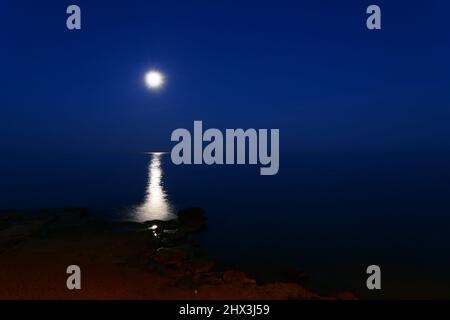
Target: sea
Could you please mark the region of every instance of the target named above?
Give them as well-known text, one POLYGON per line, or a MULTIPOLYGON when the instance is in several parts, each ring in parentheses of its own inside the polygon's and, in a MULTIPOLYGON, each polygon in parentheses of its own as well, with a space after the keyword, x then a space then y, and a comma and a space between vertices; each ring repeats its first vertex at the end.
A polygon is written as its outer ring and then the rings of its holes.
POLYGON ((92 215, 113 220, 143 221, 156 219, 167 220, 175 218, 177 210, 188 207, 200 207, 205 210, 208 220, 208 229, 197 236, 207 253, 216 263, 217 268, 243 270, 261 282, 284 281, 287 269, 298 268, 308 275, 304 285, 321 293, 354 292, 357 296, 370 299, 413 298, 450 298, 450 151, 398 151, 388 150, 366 151, 332 151, 311 150, 302 152, 281 153, 280 158, 280 170, 276 176, 260 176, 258 165, 173 165, 168 152, 112 153, 25 153, 4 153, 0 158, 0 210, 80 207, 89 208, 92 215), (375 264, 381 268, 381 290, 369 290, 366 285, 367 267, 375 264))

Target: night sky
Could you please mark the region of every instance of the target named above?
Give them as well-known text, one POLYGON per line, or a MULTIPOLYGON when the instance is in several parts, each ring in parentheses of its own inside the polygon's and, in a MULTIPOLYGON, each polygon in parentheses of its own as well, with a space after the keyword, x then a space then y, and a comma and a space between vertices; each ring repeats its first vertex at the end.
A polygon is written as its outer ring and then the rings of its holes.
POLYGON ((0 4, 0 147, 2 151, 136 151, 170 150, 170 132, 179 127, 192 129, 194 120, 203 120, 204 128, 280 128, 281 151, 311 148, 335 149, 419 149, 450 148, 450 52, 449 1, 260 1, 91 1, 5 0, 0 4), (161 70, 167 77, 165 89, 155 92, 148 90, 143 80, 146 72, 153 68, 161 70), (376 3, 382 8, 382 31, 366 30, 366 7, 376 3), (66 27, 66 7, 71 4, 80 5, 82 13, 82 31, 69 31, 66 27))

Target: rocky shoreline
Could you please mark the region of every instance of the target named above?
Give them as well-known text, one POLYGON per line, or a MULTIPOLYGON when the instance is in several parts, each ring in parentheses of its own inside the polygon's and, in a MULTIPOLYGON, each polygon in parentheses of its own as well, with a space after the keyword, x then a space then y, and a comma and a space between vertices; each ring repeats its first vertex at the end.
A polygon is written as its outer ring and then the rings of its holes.
POLYGON ((87 209, 48 209, 30 213, 10 211, 0 213, 0 293, 0 299, 219 299, 355 299, 352 293, 343 293, 331 296, 320 295, 305 288, 298 283, 304 275, 296 269, 290 269, 292 282, 259 284, 247 274, 238 270, 219 270, 191 235, 208 227, 205 212, 199 208, 190 208, 179 211, 177 219, 166 221, 157 220, 140 223, 123 221, 117 222, 102 221, 90 218, 87 209), (68 290, 66 286, 66 267, 75 264, 81 268, 82 276, 82 290, 68 290))

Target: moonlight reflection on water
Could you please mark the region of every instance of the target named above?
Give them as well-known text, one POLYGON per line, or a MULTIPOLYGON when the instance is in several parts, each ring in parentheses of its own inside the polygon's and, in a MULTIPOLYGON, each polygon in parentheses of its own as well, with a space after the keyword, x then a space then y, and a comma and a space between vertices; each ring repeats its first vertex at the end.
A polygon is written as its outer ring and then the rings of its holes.
POLYGON ((168 200, 166 191, 164 189, 162 179, 164 173, 161 166, 161 159, 164 153, 150 153, 151 156, 148 169, 148 179, 146 193, 143 203, 135 208, 135 217, 137 221, 160 220, 169 220, 175 218, 172 206, 168 200))

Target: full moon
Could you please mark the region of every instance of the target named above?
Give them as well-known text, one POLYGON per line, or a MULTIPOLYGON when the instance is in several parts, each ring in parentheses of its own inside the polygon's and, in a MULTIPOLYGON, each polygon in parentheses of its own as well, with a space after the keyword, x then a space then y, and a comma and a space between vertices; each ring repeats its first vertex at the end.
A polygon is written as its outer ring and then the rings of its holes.
POLYGON ((150 70, 152 71, 147 72, 145 76, 145 81, 147 86, 151 89, 157 89, 163 86, 164 82, 164 76, 161 72, 154 70, 150 70))

